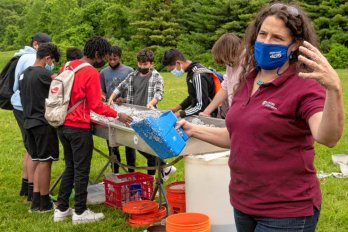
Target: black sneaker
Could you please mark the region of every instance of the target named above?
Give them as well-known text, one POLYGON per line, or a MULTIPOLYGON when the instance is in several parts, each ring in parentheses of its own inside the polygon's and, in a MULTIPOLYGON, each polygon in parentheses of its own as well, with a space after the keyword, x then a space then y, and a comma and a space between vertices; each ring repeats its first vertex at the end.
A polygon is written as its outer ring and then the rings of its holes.
POLYGON ((40 211, 40 207, 32 207, 27 211, 30 213, 39 213, 40 211))
POLYGON ((54 204, 53 202, 49 202, 51 203, 45 206, 46 207, 41 207, 39 210, 40 213, 45 213, 53 211, 54 208, 55 210, 54 204))
POLYGON ((28 196, 28 192, 26 190, 22 189, 21 190, 19 194, 21 196, 28 196))

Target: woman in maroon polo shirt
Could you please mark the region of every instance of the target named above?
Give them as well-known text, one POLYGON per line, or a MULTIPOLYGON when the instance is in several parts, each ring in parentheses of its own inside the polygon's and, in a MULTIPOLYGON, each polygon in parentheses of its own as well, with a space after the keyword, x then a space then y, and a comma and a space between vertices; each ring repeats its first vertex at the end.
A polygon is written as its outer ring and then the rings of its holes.
POLYGON ((234 208, 235 220, 238 231, 314 231, 319 217, 321 202, 321 192, 314 165, 314 141, 330 147, 335 146, 342 134, 344 123, 344 117, 341 84, 338 75, 318 49, 316 36, 308 18, 298 7, 277 3, 263 8, 248 28, 245 36, 246 48, 246 59, 244 71, 240 76, 240 80, 226 119, 226 128, 210 128, 191 124, 183 120, 178 123, 177 127, 183 127, 188 135, 214 144, 231 150, 229 165, 231 170, 230 193, 230 201, 234 208))

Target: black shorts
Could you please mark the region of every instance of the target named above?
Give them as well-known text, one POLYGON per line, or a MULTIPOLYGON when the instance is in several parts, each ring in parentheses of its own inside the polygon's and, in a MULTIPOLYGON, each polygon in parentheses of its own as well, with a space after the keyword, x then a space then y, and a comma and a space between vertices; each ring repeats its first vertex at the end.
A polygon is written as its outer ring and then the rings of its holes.
POLYGON ((59 156, 59 144, 56 129, 48 125, 40 125, 26 130, 28 144, 27 145, 29 149, 29 153, 33 161, 54 161, 58 160, 59 156))
POLYGON ((24 119, 23 111, 18 110, 14 109, 13 108, 13 113, 14 115, 21 132, 22 138, 26 151, 29 152, 29 148, 27 146, 28 143, 26 133, 24 127, 23 129, 24 119))

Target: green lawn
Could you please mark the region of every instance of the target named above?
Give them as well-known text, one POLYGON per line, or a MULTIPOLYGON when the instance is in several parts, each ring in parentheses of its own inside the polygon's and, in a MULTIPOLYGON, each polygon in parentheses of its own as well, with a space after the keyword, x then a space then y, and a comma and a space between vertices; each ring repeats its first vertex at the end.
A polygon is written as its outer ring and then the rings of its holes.
MULTIPOLYGON (((53 222, 52 214, 28 214, 29 205, 25 203, 25 199, 18 195, 21 177, 21 163, 24 151, 19 130, 15 120, 11 111, 0 110, 0 202, 1 206, 0 217, 0 231, 101 231, 143 231, 143 228, 130 228, 125 221, 126 217, 121 211, 111 208, 107 208, 103 205, 89 206, 93 210, 102 212, 106 215, 106 219, 101 222, 74 226, 69 221, 58 223, 53 222)), ((348 202, 348 180, 329 177, 321 181, 323 196, 323 202, 320 220, 317 231, 326 232, 348 231, 348 212, 347 208, 348 202)), ((318 171, 321 170, 325 172, 335 172, 339 171, 339 167, 333 164, 331 160, 331 154, 342 154, 347 153, 347 131, 336 147, 331 149, 318 145, 316 146, 317 154, 315 163, 318 171)), ((167 73, 163 73, 165 81, 165 97, 159 106, 162 110, 181 101, 186 95, 186 86, 184 78, 175 78, 171 75, 167 73)), ((95 152, 93 159, 91 171, 91 178, 94 179, 107 160, 96 153, 95 152)), ((53 164, 52 176, 53 180, 60 174, 64 167, 63 161, 61 160, 53 164)), ((179 162, 176 166, 178 167, 178 172, 168 181, 183 180, 183 162, 179 162)), ((343 83, 343 89, 348 89, 348 70, 338 70, 343 83)), ((13 51, 12 52, 0 53, 0 69, 4 65, 7 60, 13 55, 13 51)), ((106 145, 105 141, 99 138, 95 137, 95 146, 106 152, 106 145)), ((140 154, 137 158, 137 165, 145 165, 145 161, 140 154)), ((348 95, 344 93, 345 102, 347 102, 348 95)), ((347 104, 345 104, 345 109, 347 113, 347 104)))

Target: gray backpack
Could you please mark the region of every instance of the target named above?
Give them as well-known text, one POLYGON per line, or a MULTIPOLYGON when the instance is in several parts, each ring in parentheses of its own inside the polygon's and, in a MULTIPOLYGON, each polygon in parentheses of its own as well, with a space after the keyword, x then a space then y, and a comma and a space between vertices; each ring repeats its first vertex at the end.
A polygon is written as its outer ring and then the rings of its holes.
POLYGON ((55 79, 52 80, 49 91, 49 96, 45 100, 45 118, 50 125, 54 127, 58 127, 64 124, 65 119, 67 115, 75 109, 79 105, 86 99, 82 99, 75 104, 69 109, 68 108, 70 100, 71 91, 74 81, 74 77, 76 72, 83 68, 87 66, 92 66, 88 63, 83 63, 78 66, 73 70, 69 69, 70 62, 67 62, 64 67, 64 71, 58 75, 55 79))

